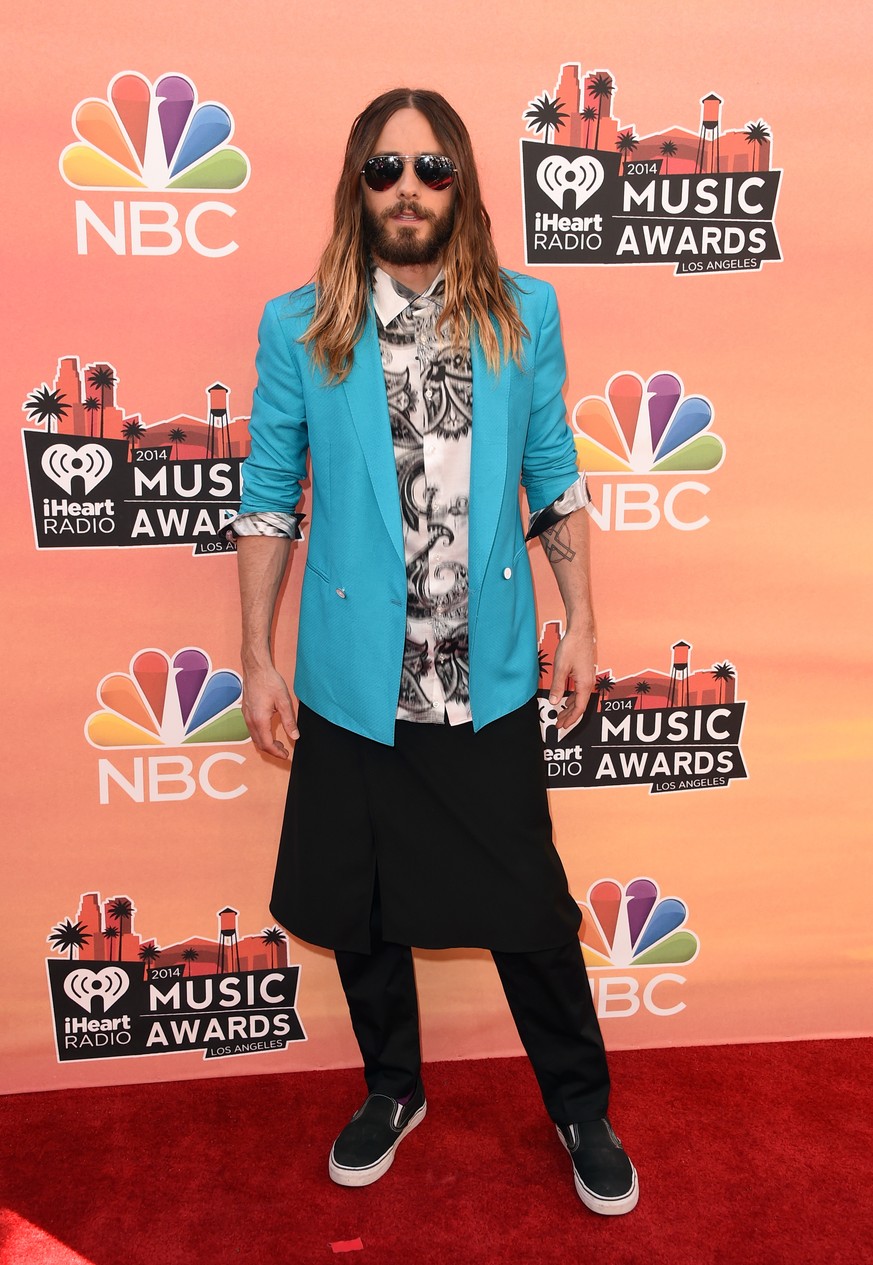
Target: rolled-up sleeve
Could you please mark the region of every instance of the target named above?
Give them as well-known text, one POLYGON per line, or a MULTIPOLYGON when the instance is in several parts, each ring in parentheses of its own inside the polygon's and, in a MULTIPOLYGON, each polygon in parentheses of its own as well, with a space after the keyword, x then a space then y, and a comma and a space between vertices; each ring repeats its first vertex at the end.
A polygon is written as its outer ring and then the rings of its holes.
POLYGON ((257 380, 249 428, 251 444, 249 454, 242 466, 243 487, 240 514, 266 512, 292 514, 300 498, 302 481, 306 474, 308 435, 299 366, 289 347, 288 336, 277 308, 284 300, 273 300, 267 305, 259 327, 259 348, 256 359, 257 380))
POLYGON ((569 489, 578 477, 576 448, 568 422, 562 393, 566 369, 556 296, 553 287, 546 285, 546 299, 544 315, 529 363, 534 374, 531 413, 522 467, 522 480, 532 514, 549 505, 569 489))

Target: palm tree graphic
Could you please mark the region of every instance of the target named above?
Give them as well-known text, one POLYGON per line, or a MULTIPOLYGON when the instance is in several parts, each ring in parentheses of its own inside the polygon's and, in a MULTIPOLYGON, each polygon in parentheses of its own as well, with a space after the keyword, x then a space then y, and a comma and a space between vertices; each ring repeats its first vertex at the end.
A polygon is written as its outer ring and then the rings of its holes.
POLYGON ((133 462, 133 454, 137 442, 145 433, 145 428, 140 420, 136 419, 132 419, 124 423, 122 430, 122 435, 129 441, 130 447, 130 453, 129 460, 133 462))
POLYGON ((66 399, 65 394, 56 390, 50 390, 44 382, 41 387, 29 395, 23 407, 30 419, 38 425, 47 424, 47 433, 52 433, 52 422, 57 433, 57 424, 69 410, 70 406, 62 402, 66 399))
POLYGON ((627 132, 619 133, 615 146, 623 157, 624 169, 626 173, 628 157, 635 151, 639 144, 639 138, 636 137, 630 128, 627 132))
POLYGON ((277 963, 277 947, 284 942, 286 938, 283 932, 278 927, 274 926, 271 928, 265 929, 260 937, 265 944, 271 948, 272 952, 272 964, 275 969, 277 963))
POLYGON ((608 74, 599 74, 594 77, 588 87, 588 92, 597 102, 597 128, 596 126, 594 149, 599 148, 599 130, 604 104, 608 102, 615 89, 612 79, 608 74))
POLYGON ((182 954, 182 958, 187 964, 187 971, 190 976, 191 973, 191 964, 195 961, 199 959, 199 951, 192 946, 185 949, 182 954))
POLYGON ((89 416, 89 435, 93 438, 94 430, 94 414, 100 407, 99 400, 93 396, 88 396, 85 400, 83 405, 89 416))
POLYGON ((118 923, 119 931, 118 961, 122 961, 122 950, 124 929, 124 923, 127 922, 128 932, 135 911, 130 900, 126 898, 118 898, 111 903, 108 910, 108 915, 118 923))
POLYGON ((757 163, 753 165, 752 170, 758 170, 759 168, 762 144, 769 142, 771 138, 770 132, 764 121, 760 120, 756 123, 749 123, 744 130, 746 135, 747 143, 754 143, 757 147, 757 163))
POLYGON ((546 92, 542 97, 531 102, 530 109, 522 116, 530 121, 526 126, 528 130, 532 130, 538 133, 542 132, 544 144, 549 142, 549 132, 558 128, 569 116, 562 112, 563 103, 556 98, 551 100, 546 92))
POLYGON ((669 159, 677 154, 677 145, 671 140, 666 140, 659 146, 659 151, 666 160, 664 174, 669 174, 669 159))
POLYGON ((68 917, 64 922, 53 928, 48 940, 54 950, 60 952, 68 952, 69 960, 73 959, 73 951, 83 949, 87 940, 91 938, 89 933, 85 930, 86 924, 80 922, 72 923, 68 917))
POLYGON ((583 108, 581 112, 581 119, 586 122, 586 126, 585 149, 589 148, 590 134, 590 124, 597 119, 597 111, 595 107, 588 105, 583 108))
POLYGON ((734 667, 727 661, 713 665, 711 674, 716 681, 720 682, 721 687, 719 702, 725 703, 727 683, 735 678, 736 673, 734 667))
POLYGON ((538 680, 544 678, 552 665, 545 650, 538 651, 538 680))
POLYGON ((109 366, 98 366, 91 371, 88 376, 89 385, 100 391, 99 403, 100 407, 100 438, 104 438, 104 423, 105 393, 107 389, 111 389, 117 380, 109 366))
POLYGON ((616 684, 616 682, 608 672, 596 677, 595 682, 595 689, 598 695, 600 708, 602 711, 602 705, 606 695, 610 693, 616 684))
POLYGON ((647 680, 643 679, 636 683, 635 688, 639 705, 639 709, 642 710, 643 697, 651 693, 651 685, 647 680))
POLYGON ((117 927, 107 927, 102 933, 103 939, 109 942, 109 961, 112 962, 112 942, 117 939, 119 935, 119 931, 117 927))
POLYGON ((138 952, 138 957, 144 964, 144 980, 148 981, 148 971, 154 964, 161 955, 161 950, 153 941, 141 946, 138 952))
POLYGON ((173 458, 178 460, 178 444, 187 442, 187 434, 185 430, 176 426, 169 431, 169 438, 174 445, 173 458))

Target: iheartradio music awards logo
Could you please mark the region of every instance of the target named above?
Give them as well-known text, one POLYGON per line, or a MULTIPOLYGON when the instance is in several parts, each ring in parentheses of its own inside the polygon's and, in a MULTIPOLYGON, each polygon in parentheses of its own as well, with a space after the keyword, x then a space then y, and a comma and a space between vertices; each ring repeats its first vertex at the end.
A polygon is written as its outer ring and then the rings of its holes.
POLYGON ((671 648, 668 669, 650 668, 621 677, 613 677, 611 670, 599 668, 593 693, 581 719, 567 731, 556 726, 557 710, 549 701, 555 653, 563 631, 559 620, 545 623, 540 642, 540 686, 538 693, 544 760, 549 788, 560 789, 649 785, 650 793, 719 789, 748 776, 740 746, 746 702, 737 700, 737 671, 729 659, 692 671, 690 642, 678 641, 671 648))
MULTIPOLYGON (((247 185, 251 169, 245 152, 229 143, 234 131, 234 119, 226 106, 216 101, 200 102, 194 82, 184 74, 166 73, 152 82, 136 71, 123 71, 111 79, 105 97, 87 97, 73 108, 72 128, 77 140, 62 151, 59 162, 61 176, 72 189, 147 194, 235 193, 247 185)), ((224 240, 215 216, 227 219, 236 214, 233 205, 212 198, 180 208, 175 202, 137 198, 113 201, 111 215, 82 198, 75 202, 77 253, 88 254, 92 243, 100 243, 117 255, 168 255, 177 253, 185 244, 203 257, 223 257, 238 249, 237 242, 224 240)))
POLYGON ((119 378, 114 366, 105 360, 80 366, 79 356, 61 357, 51 388, 45 381, 31 392, 21 406, 32 426, 22 431, 36 545, 38 549, 142 547, 188 545, 197 557, 236 551, 234 543, 221 534, 238 512, 241 494, 241 466, 249 447, 247 416, 231 416, 229 387, 218 380, 206 388, 205 417, 183 413, 145 425, 141 413, 128 413, 117 401, 119 378))
POLYGON ((46 940, 60 959, 46 959, 58 1062, 202 1051, 205 1059, 282 1050, 291 1042, 307 1039, 296 1010, 300 966, 290 964, 287 937, 275 925, 253 934, 239 935, 239 911, 229 906, 217 912, 217 939, 192 935, 163 947, 135 930, 136 909, 130 896, 119 896, 102 901, 98 892, 82 893, 76 914, 53 927, 46 940))
POLYGON ((87 718, 83 732, 91 747, 115 754, 98 760, 99 800, 105 806, 113 796, 124 796, 136 803, 188 800, 199 792, 218 801, 237 798, 248 790, 236 777, 246 758, 238 752, 221 750, 202 755, 202 748, 238 746, 251 740, 241 711, 242 681, 236 672, 225 668, 213 670, 210 656, 200 647, 188 646, 170 655, 161 649, 147 648, 134 653, 127 672, 113 672, 103 677, 96 690, 100 708, 87 718), (121 752, 187 747, 192 754, 155 754, 121 757, 121 752))
POLYGON ((720 467, 725 457, 725 442, 711 430, 715 410, 710 400, 701 395, 686 395, 682 380, 673 372, 657 372, 645 380, 634 372, 623 371, 610 378, 603 395, 587 396, 575 405, 572 420, 579 465, 587 474, 607 477, 591 480, 594 497, 589 513, 602 530, 631 531, 653 530, 662 522, 676 530, 693 531, 705 527, 711 520, 702 510, 701 499, 710 492, 709 484, 681 475, 711 473, 720 467), (658 482, 651 482, 648 476, 662 476, 658 482), (667 487, 663 476, 673 476, 667 487))
POLYGON ((591 885, 585 902, 580 902, 583 918, 580 939, 599 1018, 628 1018, 642 1010, 661 1018, 673 1016, 687 1007, 677 992, 686 982, 685 976, 665 967, 683 967, 695 961, 699 952, 699 937, 686 926, 689 912, 685 903, 674 897, 662 898, 658 883, 650 877, 639 877, 624 885, 613 879, 603 879, 591 885))
POLYGON ((579 63, 563 64, 553 98, 547 91, 530 102, 523 116, 526 128, 540 139, 521 139, 521 153, 526 263, 535 265, 674 264, 676 274, 759 270, 763 262, 782 259, 774 223, 781 171, 770 169, 772 134, 762 118, 739 128, 724 128, 722 116, 723 99, 713 92, 701 99, 696 129, 674 126, 640 136, 612 114, 618 84, 609 70, 583 72, 579 63))

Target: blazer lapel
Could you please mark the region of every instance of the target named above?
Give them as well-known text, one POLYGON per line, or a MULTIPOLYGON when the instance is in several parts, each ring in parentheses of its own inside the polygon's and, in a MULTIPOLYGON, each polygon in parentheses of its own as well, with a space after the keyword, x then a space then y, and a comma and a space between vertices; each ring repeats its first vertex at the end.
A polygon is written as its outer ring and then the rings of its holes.
POLYGON ((384 379, 374 314, 371 307, 364 332, 355 349, 353 367, 342 384, 354 427, 359 440, 377 503, 390 538, 401 560, 404 556, 401 511, 393 445, 384 379))
POLYGON ((497 375, 489 371, 478 336, 474 333, 470 343, 473 374, 473 415, 472 432, 469 557, 470 569, 470 623, 472 628, 478 613, 478 603, 485 571, 492 549, 501 510, 507 470, 509 410, 513 364, 502 365, 497 375))

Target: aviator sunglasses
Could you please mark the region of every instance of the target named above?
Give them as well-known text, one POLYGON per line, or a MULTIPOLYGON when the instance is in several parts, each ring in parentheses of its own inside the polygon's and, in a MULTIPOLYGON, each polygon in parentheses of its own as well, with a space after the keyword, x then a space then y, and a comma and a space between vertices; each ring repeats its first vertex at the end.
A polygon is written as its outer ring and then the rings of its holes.
POLYGON ((415 174, 422 183, 432 190, 445 190, 453 184, 457 168, 448 156, 432 153, 422 153, 415 155, 387 154, 373 156, 366 161, 361 172, 370 190, 381 192, 389 189, 401 179, 405 162, 412 162, 415 174))

